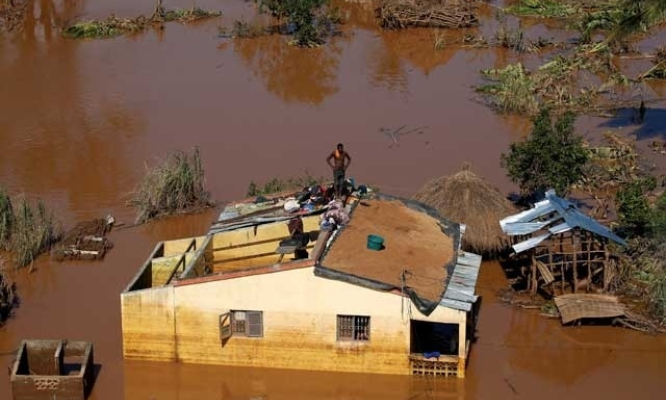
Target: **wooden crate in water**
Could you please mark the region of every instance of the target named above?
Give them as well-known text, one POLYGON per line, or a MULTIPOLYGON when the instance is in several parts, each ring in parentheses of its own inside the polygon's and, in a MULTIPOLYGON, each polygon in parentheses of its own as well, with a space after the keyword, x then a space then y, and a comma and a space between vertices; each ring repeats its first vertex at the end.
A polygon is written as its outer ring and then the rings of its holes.
POLYGON ((91 391, 95 375, 92 344, 88 342, 55 340, 23 340, 20 345, 12 371, 11 380, 13 400, 84 400, 91 391))

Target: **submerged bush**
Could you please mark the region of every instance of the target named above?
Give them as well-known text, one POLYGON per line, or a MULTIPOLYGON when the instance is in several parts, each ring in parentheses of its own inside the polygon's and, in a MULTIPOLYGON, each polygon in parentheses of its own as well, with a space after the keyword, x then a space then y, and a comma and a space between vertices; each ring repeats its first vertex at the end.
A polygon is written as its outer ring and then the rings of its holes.
POLYGON ((18 268, 31 264, 40 254, 49 250, 62 237, 62 229, 42 202, 38 201, 35 210, 24 197, 19 198, 18 202, 14 206, 6 191, 0 187, 0 249, 13 253, 15 263, 18 268))
POLYGON ((566 18, 574 16, 581 11, 576 1, 569 2, 560 0, 559 1, 551 0, 519 0, 505 10, 508 12, 518 16, 549 18, 566 18))
POLYGON ((10 197, 4 189, 5 188, 0 187, 0 250, 10 250, 10 244, 11 234, 14 224, 14 213, 10 197))
POLYGON ((41 254, 47 251, 62 238, 62 230, 58 223, 54 220, 52 213, 48 211, 42 202, 38 200, 36 212, 25 198, 20 198, 15 211, 15 223, 11 239, 11 249, 14 254, 17 267, 22 267, 30 264, 41 254))
POLYGON ((16 292, 16 287, 7 270, 4 263, 4 259, 0 256, 0 327, 9 316, 12 309, 17 300, 15 292, 16 292))
POLYGON ((181 151, 172 153, 153 167, 149 169, 143 181, 139 187, 132 195, 130 203, 138 208, 137 223, 143 223, 162 216, 199 210, 213 205, 210 199, 210 194, 205 188, 205 176, 199 151, 196 147, 191 156, 181 151))
POLYGON ((616 279, 619 291, 623 294, 638 300, 638 306, 651 318, 655 320, 660 324, 666 324, 666 247, 664 243, 665 236, 661 233, 647 237, 639 237, 630 240, 626 253, 627 257, 622 262, 619 276, 616 279))
POLYGON ((487 96, 487 100, 493 108, 503 113, 512 113, 532 115, 537 111, 539 104, 535 94, 536 90, 536 84, 529 71, 526 70, 520 62, 516 64, 509 65, 503 69, 491 70, 485 70, 481 73, 494 82, 478 87, 477 91, 482 93, 487 96))
POLYGON ((261 11, 267 12, 280 21, 284 20, 293 32, 294 39, 292 43, 297 46, 304 47, 313 47, 318 46, 324 43, 324 38, 333 25, 339 23, 341 18, 339 13, 331 12, 327 11, 330 0, 257 0, 261 11))
POLYGON ((121 19, 113 15, 101 20, 84 21, 67 27, 63 30, 63 36, 76 39, 91 38, 101 39, 112 38, 124 34, 130 34, 142 31, 153 25, 158 25, 164 22, 179 21, 184 22, 188 22, 206 18, 216 17, 222 14, 218 11, 207 11, 195 6, 190 9, 186 9, 166 10, 162 5, 162 0, 157 0, 153 14, 148 18, 142 15, 135 18, 125 18, 121 19))

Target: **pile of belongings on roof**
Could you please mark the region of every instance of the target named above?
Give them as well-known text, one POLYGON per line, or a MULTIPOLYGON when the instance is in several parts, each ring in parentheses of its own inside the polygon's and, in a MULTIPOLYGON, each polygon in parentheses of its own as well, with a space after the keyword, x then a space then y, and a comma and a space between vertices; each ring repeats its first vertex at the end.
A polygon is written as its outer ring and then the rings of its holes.
POLYGON ((64 238, 53 251, 52 258, 57 261, 77 259, 102 259, 108 250, 112 248, 113 244, 106 238, 106 234, 110 232, 116 220, 112 216, 108 216, 105 219, 101 218, 79 223, 65 234, 64 238))
MULTIPOLYGON (((335 207, 332 203, 335 199, 333 186, 312 185, 287 196, 283 195, 270 198, 259 196, 253 201, 249 201, 228 205, 219 216, 218 220, 213 223, 209 231, 212 234, 262 224, 288 220, 295 217, 326 213, 330 208, 335 207)), ((323 228, 330 229, 345 223, 348 219, 343 218, 341 211, 335 211, 325 217, 323 228)), ((355 188, 353 178, 348 178, 346 182, 344 194, 354 196, 359 198, 368 193, 369 189, 362 185, 355 188)), ((341 204, 340 208, 344 208, 341 204)))

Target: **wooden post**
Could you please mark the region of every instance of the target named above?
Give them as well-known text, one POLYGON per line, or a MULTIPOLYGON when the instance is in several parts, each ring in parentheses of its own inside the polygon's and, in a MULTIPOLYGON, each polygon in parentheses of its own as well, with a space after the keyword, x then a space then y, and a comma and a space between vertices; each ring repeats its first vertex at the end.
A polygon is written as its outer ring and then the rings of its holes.
MULTIPOLYGON (((590 287, 592 279, 592 275, 591 262, 588 262, 587 268, 588 270, 588 275, 586 291, 589 292, 590 292, 590 287)), ((589 252, 588 255, 588 260, 592 259, 591 258, 591 252, 589 252)), ((591 234, 588 232, 587 234, 590 239, 591 241, 592 239, 591 234)))
POLYGON ((458 326, 459 331, 458 346, 458 355, 457 378, 464 378, 465 376, 466 357, 467 353, 466 344, 466 319, 467 317, 465 313, 462 322, 458 326))
MULTIPOLYGON (((587 246, 588 248, 587 260, 588 268, 588 275, 591 267, 591 257, 592 251, 594 248, 594 238, 591 233, 587 232, 586 233, 586 240, 588 244, 587 246)), ((588 290, 589 292, 589 287, 588 290)))
MULTIPOLYGON (((607 292, 608 288, 609 280, 609 271, 607 271, 610 265, 610 259, 608 250, 608 246, 604 246, 604 259, 602 276, 603 282, 603 292, 607 292)), ((605 241, 604 239, 604 243, 605 245, 605 241)))
MULTIPOLYGON (((565 259, 563 255, 564 251, 563 246, 563 234, 559 234, 560 244, 560 255, 562 256, 561 271, 562 274, 561 279, 561 286, 562 294, 565 294, 565 263, 566 265, 565 259)), ((552 260, 552 256, 551 254, 551 258, 552 260)))
MULTIPOLYGON (((572 261, 573 285, 573 293, 577 293, 578 286, 577 269, 576 238, 576 234, 572 233, 572 261)), ((582 240, 579 241, 582 243, 582 240)), ((579 239, 581 239, 580 236, 579 239)))
POLYGON ((532 296, 535 296, 537 291, 537 284, 538 286, 536 271, 537 271, 536 262, 536 258, 534 253, 535 249, 532 254, 531 267, 531 278, 530 289, 529 287, 532 296))

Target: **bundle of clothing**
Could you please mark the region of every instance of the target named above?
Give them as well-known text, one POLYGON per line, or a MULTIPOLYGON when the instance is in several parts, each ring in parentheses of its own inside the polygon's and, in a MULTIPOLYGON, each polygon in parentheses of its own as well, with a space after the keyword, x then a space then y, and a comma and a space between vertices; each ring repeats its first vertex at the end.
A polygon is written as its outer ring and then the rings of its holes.
POLYGON ((329 203, 327 207, 327 211, 323 213, 321 217, 321 221, 320 225, 322 230, 327 231, 336 229, 340 226, 346 225, 350 221, 350 217, 348 213, 344 208, 342 203, 334 200, 329 203))

